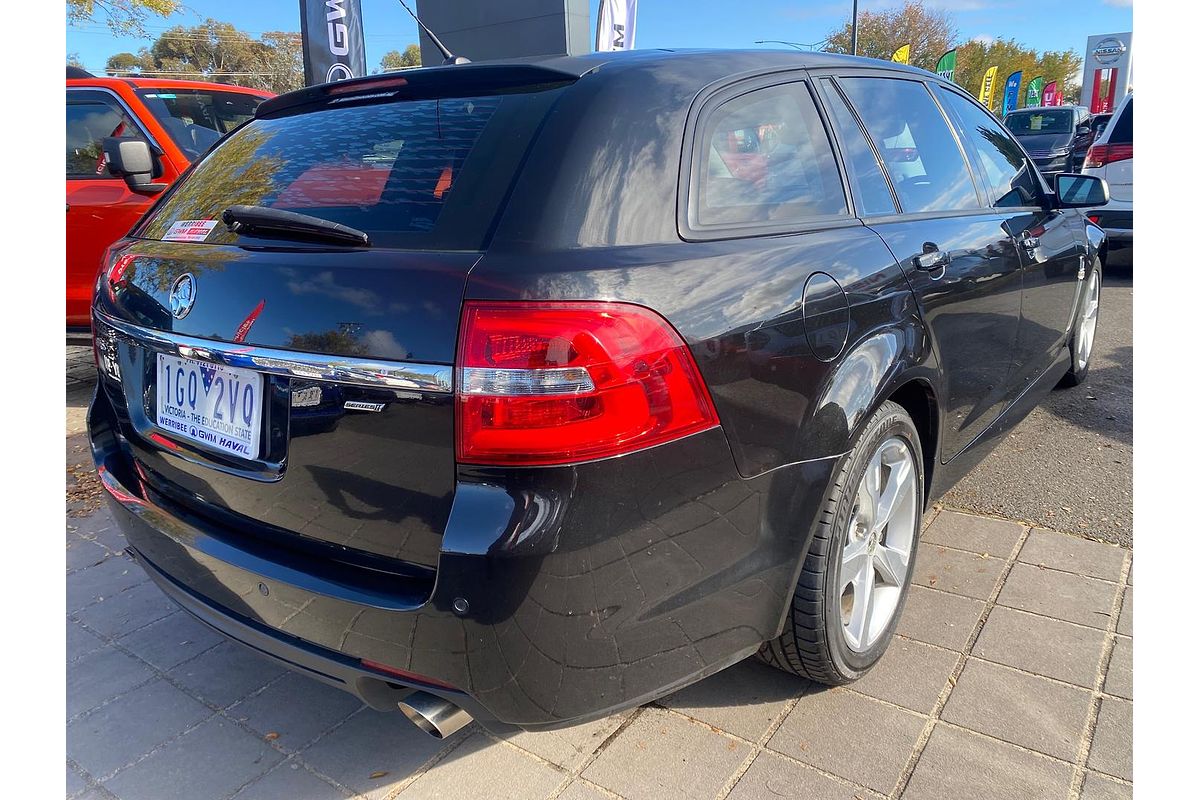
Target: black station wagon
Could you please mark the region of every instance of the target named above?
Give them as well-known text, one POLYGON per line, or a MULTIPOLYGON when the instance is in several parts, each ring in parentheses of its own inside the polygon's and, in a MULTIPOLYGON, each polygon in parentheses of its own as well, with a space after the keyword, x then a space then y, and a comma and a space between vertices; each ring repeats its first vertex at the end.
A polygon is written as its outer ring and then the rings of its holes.
MULTIPOLYGON (((221 633, 381 709, 399 709, 433 735, 448 735, 473 717, 492 729, 563 727, 646 702, 757 653, 774 666, 830 685, 856 680, 881 658, 901 613, 914 566, 922 513, 1055 385, 1084 380, 1095 335, 1105 237, 1079 211, 1108 201, 1103 180, 1062 173, 1051 189, 1005 127, 954 84, 895 63, 814 53, 648 51, 435 67, 316 86, 274 98, 199 161, 106 256, 92 313, 100 381, 88 420, 95 461, 132 555, 172 599, 221 633)), ((136 173, 150 162, 116 150, 113 167, 136 173)))

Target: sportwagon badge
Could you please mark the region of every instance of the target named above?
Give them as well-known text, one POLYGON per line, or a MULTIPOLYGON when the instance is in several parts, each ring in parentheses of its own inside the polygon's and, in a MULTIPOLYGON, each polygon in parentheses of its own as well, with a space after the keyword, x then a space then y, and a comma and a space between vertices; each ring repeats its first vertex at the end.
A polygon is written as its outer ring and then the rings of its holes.
POLYGON ((195 277, 190 273, 185 273, 177 278, 172 285, 169 296, 170 311, 176 319, 183 319, 191 310, 195 300, 195 277))

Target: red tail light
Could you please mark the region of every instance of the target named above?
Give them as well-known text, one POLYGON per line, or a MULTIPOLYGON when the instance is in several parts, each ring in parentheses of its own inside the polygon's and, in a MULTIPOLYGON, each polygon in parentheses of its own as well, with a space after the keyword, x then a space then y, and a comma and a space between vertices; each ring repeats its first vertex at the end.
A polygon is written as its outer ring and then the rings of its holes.
POLYGON ((1090 147, 1085 158, 1084 168, 1098 168, 1116 162, 1133 158, 1133 146, 1131 142, 1126 144, 1098 144, 1090 147))
POLYGON ((594 302, 470 302, 465 305, 459 343, 457 387, 457 457, 463 463, 499 465, 545 465, 573 463, 629 453, 718 426, 715 408, 687 346, 663 318, 646 308, 622 303, 594 302))
POLYGON ((403 77, 380 77, 369 80, 361 80, 350 83, 335 82, 325 89, 325 93, 329 95, 341 95, 359 92, 369 92, 400 88, 408 85, 408 80, 403 77))

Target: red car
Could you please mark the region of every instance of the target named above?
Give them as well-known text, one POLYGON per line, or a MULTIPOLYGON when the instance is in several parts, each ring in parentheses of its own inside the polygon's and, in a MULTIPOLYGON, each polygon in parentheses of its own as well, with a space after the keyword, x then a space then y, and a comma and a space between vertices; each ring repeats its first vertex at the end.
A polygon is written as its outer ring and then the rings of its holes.
POLYGON ((66 198, 67 206, 66 323, 68 344, 90 342, 89 312, 95 275, 103 253, 110 244, 125 234, 159 195, 197 158, 222 136, 253 115, 258 104, 274 95, 263 91, 212 83, 176 80, 94 77, 85 71, 68 67, 66 83, 66 198), (105 139, 145 141, 150 146, 153 180, 138 182, 132 176, 120 177, 109 173, 105 139))

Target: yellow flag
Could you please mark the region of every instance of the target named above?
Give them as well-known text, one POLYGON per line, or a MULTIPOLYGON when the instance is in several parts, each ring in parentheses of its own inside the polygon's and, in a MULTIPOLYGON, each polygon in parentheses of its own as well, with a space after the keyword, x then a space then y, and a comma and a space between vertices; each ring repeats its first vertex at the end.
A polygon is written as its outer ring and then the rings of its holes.
POLYGON ((981 104, 990 109, 992 104, 993 93, 996 75, 998 70, 998 66, 991 66, 985 73, 981 85, 978 99, 981 104))
POLYGON ((897 49, 894 53, 891 60, 894 62, 905 64, 909 64, 910 45, 906 44, 897 49))

